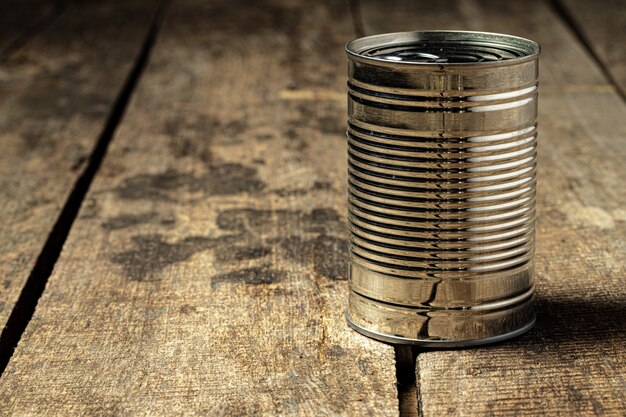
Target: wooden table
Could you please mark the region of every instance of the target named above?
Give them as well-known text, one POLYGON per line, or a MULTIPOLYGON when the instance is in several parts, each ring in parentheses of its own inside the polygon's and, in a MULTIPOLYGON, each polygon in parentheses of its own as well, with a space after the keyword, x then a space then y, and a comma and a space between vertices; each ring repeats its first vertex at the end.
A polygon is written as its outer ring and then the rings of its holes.
POLYGON ((528 1, 308 1, 274 0, 230 2, 187 0, 159 3, 151 0, 63 1, 5 0, 0 7, 0 294, 0 414, 25 416, 80 415, 304 415, 623 416, 626 412, 626 186, 626 48, 626 4, 622 1, 587 2, 583 0, 528 1), (529 37, 542 43, 537 244, 538 325, 530 334, 500 345, 465 350, 413 351, 372 341, 348 329, 343 317, 347 294, 345 93, 346 61, 342 45, 356 36, 381 32, 438 28, 496 31, 529 37))

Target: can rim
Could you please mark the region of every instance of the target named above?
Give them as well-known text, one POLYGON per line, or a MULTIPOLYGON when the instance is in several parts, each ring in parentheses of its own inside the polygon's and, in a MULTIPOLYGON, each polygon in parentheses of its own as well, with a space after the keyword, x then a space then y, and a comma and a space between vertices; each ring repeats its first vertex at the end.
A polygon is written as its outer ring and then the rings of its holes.
POLYGON ((476 339, 441 340, 433 339, 417 339, 385 334, 363 327, 352 320, 348 309, 345 309, 345 316, 349 326, 358 333, 375 340, 396 345, 411 345, 425 348, 448 349, 473 347, 498 343, 521 336, 526 333, 534 327, 536 323, 536 314, 533 314, 531 320, 526 323, 522 326, 507 333, 476 339))
POLYGON ((541 52, 540 44, 532 40, 512 35, 490 32, 454 30, 425 30, 423 31, 409 31, 378 34, 355 39, 347 43, 345 47, 348 57, 356 61, 379 65, 397 67, 441 68, 450 67, 458 68, 467 67, 479 67, 510 66, 537 59, 541 52), (436 41, 454 40, 459 41, 476 41, 493 42, 506 46, 515 46, 523 55, 502 60, 474 62, 442 62, 438 63, 415 61, 394 61, 374 56, 369 56, 362 54, 370 50, 387 46, 396 46, 409 45, 417 41, 436 41))

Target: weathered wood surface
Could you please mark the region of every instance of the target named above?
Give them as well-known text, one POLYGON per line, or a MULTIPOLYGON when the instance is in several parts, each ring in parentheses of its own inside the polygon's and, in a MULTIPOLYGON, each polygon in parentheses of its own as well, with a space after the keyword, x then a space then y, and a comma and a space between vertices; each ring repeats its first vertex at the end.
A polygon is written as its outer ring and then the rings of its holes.
MULTIPOLYGON (((81 174, 106 122, 114 102, 140 50, 147 33, 155 7, 153 2, 147 0, 129 3, 123 1, 91 2, 71 6, 63 16, 37 34, 0 64, 0 202, 0 218, 2 222, 0 237, 0 329, 4 329, 16 301, 56 220, 77 179, 81 174)), ((2 20, 11 21, 10 16, 4 14, 2 20)))
POLYGON ((361 337, 346 327, 343 310, 346 306, 345 155, 345 58, 342 45, 353 36, 346 3, 334 2, 251 1, 234 7, 229 2, 175 1, 171 9, 129 109, 87 197, 35 313, 0 382, 0 408, 19 415, 111 414, 118 415, 398 415, 393 348, 361 337))
POLYGON ((37 34, 37 30, 48 21, 52 20, 61 13, 63 6, 60 0, 43 2, 38 0, 3 0, 0 4, 0 60, 2 60, 13 51, 17 49, 33 36, 37 34))
POLYGON ((543 49, 540 65, 540 145, 538 189, 537 264, 538 323, 535 329, 518 340, 496 346, 465 350, 421 352, 417 358, 418 411, 425 416, 460 415, 472 416, 491 415, 501 416, 586 415, 623 416, 626 409, 626 279, 624 236, 626 232, 626 218, 624 188, 626 149, 626 107, 584 50, 545 3, 520 1, 419 1, 368 2, 361 7, 366 33, 437 28, 497 31, 529 37, 541 42, 543 49))
POLYGON ((574 0, 559 0, 564 4, 564 8, 570 16, 595 53, 610 73, 624 96, 626 95, 626 48, 623 43, 626 38, 626 3, 622 0, 602 0, 596 1, 574 0))

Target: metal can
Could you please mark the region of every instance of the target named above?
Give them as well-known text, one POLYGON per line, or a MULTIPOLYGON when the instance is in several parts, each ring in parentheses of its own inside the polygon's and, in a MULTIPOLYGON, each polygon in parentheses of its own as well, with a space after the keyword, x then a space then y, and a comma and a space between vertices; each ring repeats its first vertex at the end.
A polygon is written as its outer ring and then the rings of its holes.
POLYGON ((436 347, 468 346, 489 343, 517 336, 530 329, 536 320, 533 304, 537 120, 537 89, 539 45, 531 40, 502 34, 458 31, 425 31, 375 35, 354 40, 346 46, 349 62, 348 101, 348 150, 350 257, 348 322, 356 331, 381 341, 436 347))

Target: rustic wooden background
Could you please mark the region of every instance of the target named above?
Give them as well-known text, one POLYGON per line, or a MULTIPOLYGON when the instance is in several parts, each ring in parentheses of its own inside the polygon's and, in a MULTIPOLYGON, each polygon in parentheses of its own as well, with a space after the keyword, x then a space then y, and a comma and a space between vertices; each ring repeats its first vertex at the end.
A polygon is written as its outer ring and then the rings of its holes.
POLYGON ((260 1, 141 0, 71 1, 4 0, 0 5, 0 297, 0 415, 226 415, 615 416, 626 416, 626 47, 626 1, 545 0, 325 1, 264 0, 260 1), (542 43, 540 90, 540 151, 537 254, 539 322, 532 332, 513 342, 466 350, 420 351, 373 342, 347 329, 343 316, 347 292, 346 272, 345 43, 356 36, 393 31, 445 28, 504 32, 529 37, 542 43))

